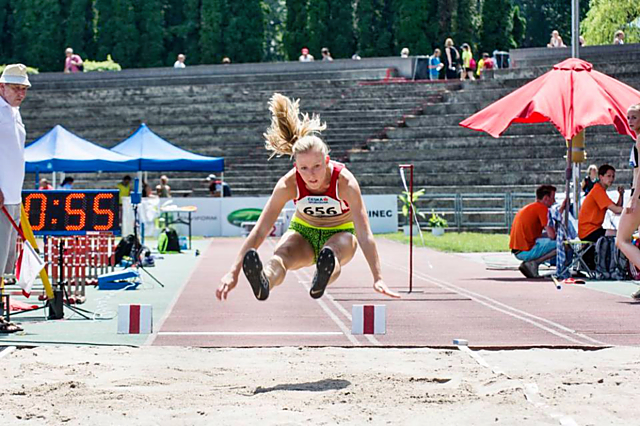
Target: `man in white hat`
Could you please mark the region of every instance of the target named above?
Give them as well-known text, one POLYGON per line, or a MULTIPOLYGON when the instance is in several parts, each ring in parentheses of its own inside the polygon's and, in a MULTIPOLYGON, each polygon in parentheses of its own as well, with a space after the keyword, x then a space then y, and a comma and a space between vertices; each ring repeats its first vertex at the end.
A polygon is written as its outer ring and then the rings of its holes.
MULTIPOLYGON (((26 132, 20 115, 19 108, 26 96, 27 90, 31 85, 28 78, 26 65, 21 64, 12 64, 6 66, 0 77, 0 152, 3 152, 0 156, 0 209, 4 206, 17 224, 20 218, 21 193, 25 174, 25 165, 24 152, 26 132)), ((17 233, 6 216, 4 212, 0 212, 0 276, 12 273, 14 268, 17 233)))

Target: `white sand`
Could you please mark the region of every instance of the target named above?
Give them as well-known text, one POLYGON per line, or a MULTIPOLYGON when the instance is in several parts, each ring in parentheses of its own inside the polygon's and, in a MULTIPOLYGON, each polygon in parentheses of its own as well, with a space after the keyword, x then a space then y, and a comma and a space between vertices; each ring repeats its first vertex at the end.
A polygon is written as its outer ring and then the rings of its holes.
POLYGON ((125 348, 121 347, 77 347, 65 346, 18 350, 0 360, 0 423, 10 425, 291 425, 297 424, 332 425, 392 424, 413 425, 557 425, 572 421, 580 425, 627 425, 640 423, 640 348, 617 348, 598 351, 557 350, 479 351, 479 355, 495 370, 502 370, 505 375, 495 373, 459 350, 306 348, 210 349, 168 347, 125 348), (540 393, 525 395, 526 384, 530 390, 537 385, 540 393))

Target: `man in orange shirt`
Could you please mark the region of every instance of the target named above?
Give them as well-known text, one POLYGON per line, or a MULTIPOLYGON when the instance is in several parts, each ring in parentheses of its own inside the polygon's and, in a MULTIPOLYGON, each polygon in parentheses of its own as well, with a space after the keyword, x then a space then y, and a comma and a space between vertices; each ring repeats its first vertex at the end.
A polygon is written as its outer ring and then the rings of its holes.
POLYGON ((556 187, 549 185, 542 185, 536 189, 536 201, 525 206, 515 216, 511 230, 509 246, 516 258, 522 261, 519 267, 520 272, 528 278, 539 278, 538 268, 541 263, 556 256, 555 229, 548 226, 548 210, 555 202, 556 187), (544 229, 547 236, 543 237, 544 229))
MULTIPOLYGON (((605 235, 605 231, 602 226, 604 221, 607 209, 616 214, 621 214, 623 209, 624 187, 618 187, 619 199, 615 204, 609 197, 606 191, 612 185, 615 180, 615 170, 612 166, 605 164, 598 169, 599 182, 596 182, 584 201, 579 213, 578 220, 578 235, 581 240, 595 242, 601 237, 605 235)), ((587 251, 583 257, 584 261, 591 269, 595 269, 595 248, 587 251)))

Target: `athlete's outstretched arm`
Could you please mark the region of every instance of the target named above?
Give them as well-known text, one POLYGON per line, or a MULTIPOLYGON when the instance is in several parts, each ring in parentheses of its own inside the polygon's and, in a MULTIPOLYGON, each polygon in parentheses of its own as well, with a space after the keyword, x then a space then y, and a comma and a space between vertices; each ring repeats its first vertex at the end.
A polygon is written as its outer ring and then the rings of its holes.
POLYGON ((368 263, 373 277, 374 282, 373 287, 375 291, 394 298, 400 298, 399 294, 389 289, 383 280, 378 252, 374 237, 369 224, 367 212, 362 197, 359 185, 356 179, 350 172, 345 169, 341 174, 342 175, 339 189, 341 198, 346 200, 352 212, 356 233, 356 237, 368 263))
POLYGON ((288 173, 280 179, 259 218, 256 225, 245 240, 235 261, 226 275, 221 279, 221 283, 216 292, 216 297, 220 300, 226 300, 228 294, 237 284, 242 265, 242 260, 246 252, 252 248, 257 249, 271 232, 274 224, 285 205, 289 201, 295 198, 296 193, 295 182, 295 175, 293 178, 293 187, 292 184, 291 173, 288 173))

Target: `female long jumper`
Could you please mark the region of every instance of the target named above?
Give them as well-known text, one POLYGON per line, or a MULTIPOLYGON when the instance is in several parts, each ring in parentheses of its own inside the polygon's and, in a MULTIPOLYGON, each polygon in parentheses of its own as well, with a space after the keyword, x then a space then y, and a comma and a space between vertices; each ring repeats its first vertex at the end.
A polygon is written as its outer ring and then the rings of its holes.
POLYGON ((292 102, 289 98, 275 93, 269 102, 273 121, 265 134, 265 148, 277 156, 288 155, 295 159, 294 167, 280 178, 257 223, 244 242, 236 260, 229 271, 222 279, 215 296, 220 300, 226 299, 228 294, 237 284, 241 267, 252 288, 257 300, 266 300, 271 290, 283 282, 287 271, 313 265, 317 267, 310 292, 312 298, 322 297, 327 286, 338 278, 342 267, 352 259, 359 243, 371 270, 374 291, 396 298, 400 295, 388 289, 383 279, 377 250, 357 179, 341 164, 330 160, 328 146, 316 135, 326 128, 317 115, 310 118, 307 114, 301 116, 298 106, 299 100, 292 102), (264 267, 256 250, 269 234, 282 209, 292 199, 297 207, 289 229, 280 239, 273 254, 264 267))

